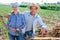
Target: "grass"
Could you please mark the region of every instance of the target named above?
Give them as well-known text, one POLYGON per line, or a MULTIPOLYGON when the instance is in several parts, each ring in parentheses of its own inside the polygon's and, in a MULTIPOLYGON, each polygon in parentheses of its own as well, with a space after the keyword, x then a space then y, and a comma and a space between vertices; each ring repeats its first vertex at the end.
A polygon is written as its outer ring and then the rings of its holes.
MULTIPOLYGON (((45 10, 41 9, 36 12, 41 16, 43 20, 50 29, 54 24, 50 22, 52 21, 54 22, 58 22, 58 21, 60 18, 60 11, 56 11, 52 10, 54 11, 50 10, 45 10)), ((6 18, 4 16, 8 14, 9 13, 11 13, 11 9, 12 10, 10 6, 1 5, 3 6, 1 6, 0 4, 0 16, 1 14, 4 18, 5 23, 6 22, 6 18)), ((8 37, 7 32, 5 27, 3 25, 2 21, 0 21, 0 29, 1 27, 4 33, 5 33, 5 37, 9 38, 8 37)), ((26 11, 27 10, 29 9, 27 8, 23 8, 19 7, 19 11, 22 12, 26 11)))

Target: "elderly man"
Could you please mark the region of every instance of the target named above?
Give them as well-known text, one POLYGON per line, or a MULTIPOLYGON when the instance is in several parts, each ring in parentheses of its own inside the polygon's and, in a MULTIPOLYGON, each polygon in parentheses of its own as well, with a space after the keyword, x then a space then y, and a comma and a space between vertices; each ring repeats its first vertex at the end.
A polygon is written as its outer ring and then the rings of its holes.
POLYGON ((12 6, 12 10, 13 10, 9 16, 7 23, 8 35, 10 39, 11 40, 24 40, 22 32, 22 30, 25 26, 25 22, 24 17, 23 15, 19 13, 18 8, 18 3, 12 3, 11 6, 12 6))
POLYGON ((46 32, 46 26, 43 22, 40 16, 36 13, 38 9, 38 6, 34 5, 32 5, 28 8, 31 10, 23 13, 25 17, 26 23, 26 27, 25 31, 26 31, 24 36, 28 35, 29 37, 33 37, 35 33, 35 28, 37 23, 38 23, 41 29, 41 31, 42 35, 46 33, 45 30, 46 32))

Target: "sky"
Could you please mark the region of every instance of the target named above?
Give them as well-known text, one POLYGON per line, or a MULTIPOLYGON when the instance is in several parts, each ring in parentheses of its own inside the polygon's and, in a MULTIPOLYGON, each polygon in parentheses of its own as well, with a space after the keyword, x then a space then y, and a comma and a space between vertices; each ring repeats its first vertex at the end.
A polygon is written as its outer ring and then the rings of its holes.
POLYGON ((24 1, 25 2, 36 3, 38 3, 43 4, 44 2, 49 3, 57 3, 59 1, 60 3, 60 0, 0 0, 0 3, 4 4, 8 4, 16 2, 20 3, 24 1), (42 3, 42 1, 43 1, 43 2, 42 3))

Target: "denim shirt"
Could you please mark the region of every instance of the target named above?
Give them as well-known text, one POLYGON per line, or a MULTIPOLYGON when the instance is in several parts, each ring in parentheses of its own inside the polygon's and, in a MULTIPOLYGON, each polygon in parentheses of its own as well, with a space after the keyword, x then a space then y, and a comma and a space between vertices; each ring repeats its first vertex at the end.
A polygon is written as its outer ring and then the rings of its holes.
POLYGON ((25 19, 24 15, 23 15, 18 12, 16 15, 12 12, 7 22, 6 26, 8 29, 8 33, 10 33, 12 35, 16 35, 16 32, 12 32, 11 28, 10 30, 9 27, 12 27, 16 29, 20 27, 23 27, 24 29, 25 25, 25 19))
MULTIPOLYGON (((46 29, 46 25, 43 22, 40 16, 36 13, 33 19, 32 27, 33 27, 33 34, 35 34, 35 29, 38 22, 40 28, 43 28, 46 29)), ((25 17, 25 20, 26 20, 26 25, 30 25, 30 24, 27 24, 27 23, 29 21, 28 19, 29 19, 29 16, 30 16, 30 11, 28 11, 23 13, 25 17)), ((26 28, 25 31, 26 31, 26 28)), ((27 26, 26 27, 27 27, 27 26)))

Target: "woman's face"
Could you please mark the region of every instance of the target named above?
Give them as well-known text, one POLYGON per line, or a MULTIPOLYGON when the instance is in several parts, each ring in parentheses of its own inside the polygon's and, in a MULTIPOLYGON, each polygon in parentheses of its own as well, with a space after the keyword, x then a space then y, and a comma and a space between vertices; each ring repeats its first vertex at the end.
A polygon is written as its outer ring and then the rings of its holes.
POLYGON ((12 9, 15 13, 18 9, 18 7, 17 6, 13 6, 12 9))

